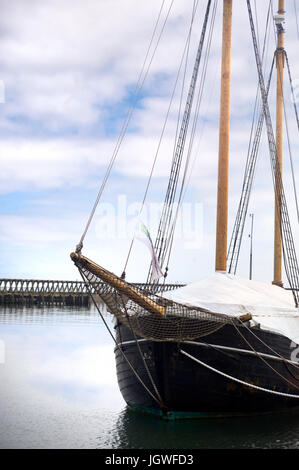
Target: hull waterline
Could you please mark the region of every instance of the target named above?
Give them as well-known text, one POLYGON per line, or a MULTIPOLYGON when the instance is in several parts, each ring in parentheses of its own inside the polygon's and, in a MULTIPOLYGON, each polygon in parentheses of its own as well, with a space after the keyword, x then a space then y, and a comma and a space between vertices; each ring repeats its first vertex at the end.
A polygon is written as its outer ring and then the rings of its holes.
POLYGON ((115 350, 116 367, 119 387, 125 401, 132 408, 167 419, 193 418, 211 416, 230 416, 257 413, 267 413, 299 408, 299 400, 266 392, 239 383, 226 377, 230 376, 257 387, 277 392, 299 396, 299 367, 291 361, 295 345, 287 338, 279 334, 265 331, 258 328, 254 330, 255 337, 243 326, 239 334, 232 325, 226 325, 218 331, 195 341, 188 341, 181 343, 170 341, 156 342, 140 338, 136 339, 128 328, 119 322, 115 327, 118 346, 115 350), (185 356, 182 351, 205 364, 225 374, 225 377, 185 356), (144 385, 139 380, 124 358, 124 354, 142 380, 144 385), (267 344, 281 356, 289 361, 283 360, 262 343, 267 344), (156 399, 155 386, 162 400, 162 405, 156 399), (152 392, 152 396, 146 389, 144 384, 152 392), (259 353, 259 358, 255 351, 259 353))

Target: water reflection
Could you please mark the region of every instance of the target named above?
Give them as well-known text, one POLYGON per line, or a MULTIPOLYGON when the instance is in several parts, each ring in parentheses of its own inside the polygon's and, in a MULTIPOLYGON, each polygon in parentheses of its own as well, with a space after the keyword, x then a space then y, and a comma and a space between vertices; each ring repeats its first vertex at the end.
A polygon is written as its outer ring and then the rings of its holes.
MULTIPOLYGON (((153 417, 135 412, 126 407, 119 391, 116 376, 112 341, 96 311, 92 308, 48 307, 18 308, 0 308, 0 339, 5 346, 5 361, 0 367, 0 448, 76 448, 143 449, 248 448, 299 448, 299 412, 285 414, 229 419, 205 419, 193 421, 164 422, 153 417)), ((113 328, 111 316, 106 316, 109 324, 113 328)))
POLYGON ((120 415, 111 433, 105 442, 105 447, 128 449, 137 449, 141 448, 156 449, 219 449, 234 448, 238 449, 245 448, 294 448, 299 449, 299 410, 291 412, 272 415, 221 419, 204 419, 166 422, 153 417, 144 415, 127 408, 120 413, 120 415))
POLYGON ((112 342, 101 320, 93 309, 87 311, 81 308, 10 308, 0 309, 0 339, 5 347, 5 361, 0 367, 0 447, 5 448, 92 447, 96 447, 98 442, 96 438, 101 430, 101 435, 105 436, 109 424, 115 420, 124 403, 118 391, 112 342))
MULTIPOLYGON (((34 306, 30 307, 24 306, 13 306, 8 305, 0 307, 0 324, 55 324, 64 323, 77 325, 81 323, 91 322, 98 323, 101 321, 98 311, 92 306, 88 308, 84 307, 42 306, 34 306)), ((111 318, 107 311, 105 304, 100 304, 101 313, 106 317, 111 318)))

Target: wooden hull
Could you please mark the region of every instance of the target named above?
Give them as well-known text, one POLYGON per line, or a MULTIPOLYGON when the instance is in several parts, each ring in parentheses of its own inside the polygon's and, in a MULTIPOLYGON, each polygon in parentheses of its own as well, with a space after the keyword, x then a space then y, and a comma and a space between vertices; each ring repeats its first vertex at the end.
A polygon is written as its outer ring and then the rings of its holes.
MULTIPOLYGON (((228 375, 259 387, 299 396, 299 368, 286 361, 275 359, 275 354, 258 339, 253 336, 244 326, 240 328, 243 338, 232 325, 227 325, 214 333, 194 341, 181 343, 171 342, 156 342, 138 338, 138 345, 130 330, 119 322, 115 327, 117 343, 149 390, 155 395, 154 389, 139 351, 140 349, 163 402, 163 410, 138 380, 124 358, 119 348, 115 348, 117 375, 120 390, 126 403, 132 407, 169 418, 256 413, 278 411, 299 406, 299 399, 285 397, 257 390, 229 379, 199 364, 182 354, 182 350, 210 366, 228 375), (263 357, 257 357, 252 348, 261 353, 263 357)), ((252 328, 253 333, 285 359, 290 359, 294 350, 294 344, 284 336, 256 328, 252 328)))

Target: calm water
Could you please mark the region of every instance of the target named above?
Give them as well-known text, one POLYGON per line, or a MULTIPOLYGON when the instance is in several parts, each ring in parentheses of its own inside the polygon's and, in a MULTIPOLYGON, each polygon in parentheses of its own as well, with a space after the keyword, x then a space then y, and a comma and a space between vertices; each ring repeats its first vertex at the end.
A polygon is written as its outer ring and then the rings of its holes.
POLYGON ((116 380, 112 341, 96 312, 64 307, 60 308, 0 308, 0 448, 89 448, 112 449, 173 449, 278 448, 299 449, 299 413, 267 416, 226 419, 208 419, 179 422, 163 422, 151 417, 138 414, 127 409, 118 389, 116 380))

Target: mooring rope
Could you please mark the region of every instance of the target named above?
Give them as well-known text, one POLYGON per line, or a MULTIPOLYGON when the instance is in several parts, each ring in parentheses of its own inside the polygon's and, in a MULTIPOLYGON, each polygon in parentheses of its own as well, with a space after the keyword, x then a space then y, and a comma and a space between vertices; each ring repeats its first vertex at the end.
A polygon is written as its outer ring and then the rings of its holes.
POLYGON ((203 366, 212 371, 224 377, 248 387, 256 389, 256 390, 272 394, 289 398, 299 398, 299 395, 295 395, 276 391, 267 389, 241 380, 225 373, 220 371, 217 369, 207 364, 191 355, 185 351, 180 349, 180 352, 187 357, 203 366))

